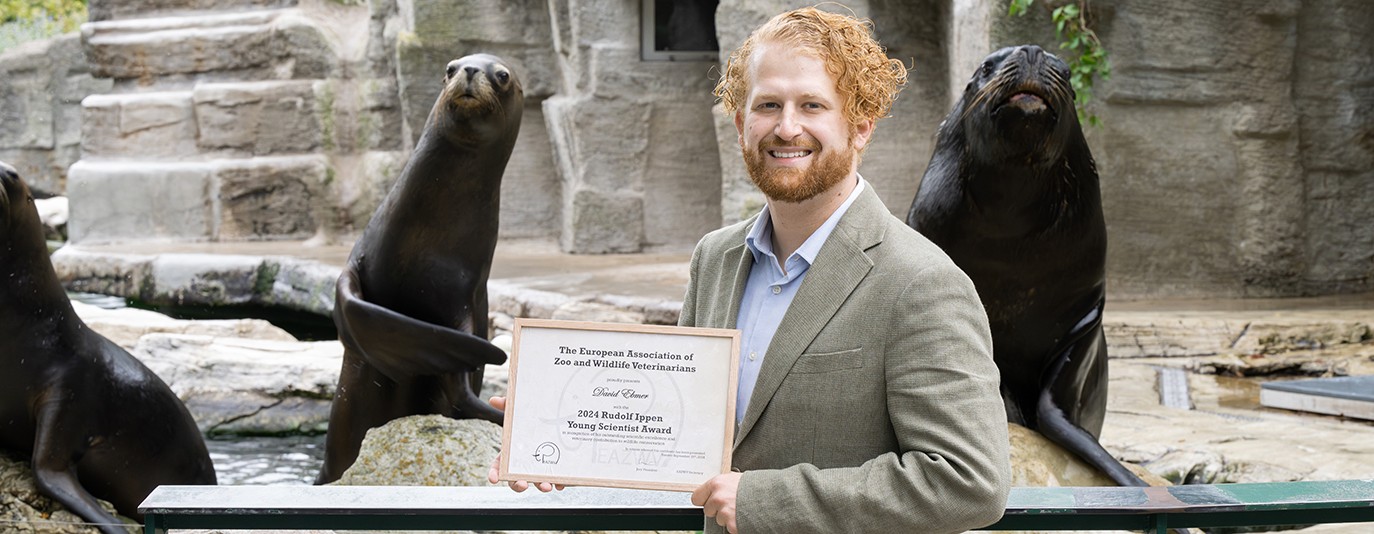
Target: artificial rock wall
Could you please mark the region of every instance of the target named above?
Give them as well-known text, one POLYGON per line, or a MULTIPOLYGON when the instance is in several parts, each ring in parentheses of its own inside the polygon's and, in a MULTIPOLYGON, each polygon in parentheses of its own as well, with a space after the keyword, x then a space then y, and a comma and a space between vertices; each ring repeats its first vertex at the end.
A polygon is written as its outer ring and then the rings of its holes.
POLYGON ((69 169, 67 191, 71 204, 70 239, 78 244, 137 240, 228 241, 313 238, 324 242, 361 229, 405 160, 407 146, 402 137, 396 83, 387 66, 387 56, 366 46, 384 31, 368 7, 323 0, 150 0, 131 2, 92 0, 82 39, 93 76, 113 81, 109 90, 82 100, 82 158, 69 169))
MULTIPOLYGON (((635 0, 135 0, 94 0, 82 41, 90 64, 44 74, 38 60, 6 60, 0 90, 9 127, 0 136, 0 157, 19 164, 41 190, 71 195, 73 241, 302 239, 347 243, 362 227, 399 170, 438 91, 444 63, 471 52, 494 52, 512 62, 526 87, 525 121, 502 188, 502 237, 558 240, 567 252, 596 253, 688 248, 706 231, 755 213, 763 200, 744 175, 732 121, 712 109, 716 61, 651 62, 639 59, 639 3, 635 0), (81 160, 63 175, 80 139, 81 160), (89 92, 79 116, 73 104, 89 92)), ((1224 0, 1092 0, 1091 21, 1110 53, 1114 76, 1098 83, 1092 108, 1104 124, 1087 132, 1100 168, 1109 235, 1108 290, 1115 297, 1283 296, 1374 291, 1374 38, 1374 5, 1358 0, 1254 0, 1241 9, 1224 0)), ((1003 0, 855 0, 847 4, 857 15, 870 17, 889 52, 913 67, 909 85, 879 129, 860 169, 895 215, 905 215, 929 158, 935 130, 978 62, 993 48, 1029 42, 1057 50, 1051 24, 1039 1, 1026 17, 1008 18, 1003 0)), ((755 26, 782 10, 813 2, 722 0, 714 16, 723 58, 755 26)))
POLYGON ((65 192, 68 167, 80 158, 82 99, 89 94, 109 90, 110 81, 94 78, 89 71, 79 36, 72 34, 49 40, 26 43, 0 54, 0 126, 0 160, 14 166, 38 195, 60 195, 65 192))
MULTIPOLYGON (((1090 21, 1109 52, 1114 74, 1098 82, 1092 108, 1104 126, 1085 128, 1099 167, 1109 236, 1108 291, 1115 298, 1160 297, 1270 297, 1374 291, 1374 144, 1374 4, 1357 0, 1257 0, 1240 7, 1226 0, 1093 0, 1090 21)), ((858 14, 871 18, 889 54, 915 65, 890 118, 881 121, 861 170, 896 216, 905 217, 933 147, 933 133, 986 53, 1004 46, 1035 42, 1053 53, 1059 49, 1045 2, 1038 2, 1026 17, 1008 18, 1005 1, 953 0, 906 2, 873 0, 846 3, 858 14)), ((732 123, 720 116, 716 124, 722 164, 722 216, 727 223, 754 213, 762 201, 743 173, 732 123)), ((811 2, 723 0, 716 16, 722 50, 735 48, 749 31, 775 13, 811 2)))
MULTIPOLYGON (((1168 1, 1100 0, 1092 2, 1093 25, 1111 55, 1112 77, 1099 83, 1094 106, 1104 126, 1086 130, 1101 173, 1104 210, 1109 230, 1109 292, 1126 296, 1284 296, 1374 291, 1374 69, 1374 4, 1357 0, 1256 0, 1239 5, 1225 0, 1168 1)), ((992 30, 993 41, 1055 43, 1043 12, 1021 21, 1000 17, 992 30)))

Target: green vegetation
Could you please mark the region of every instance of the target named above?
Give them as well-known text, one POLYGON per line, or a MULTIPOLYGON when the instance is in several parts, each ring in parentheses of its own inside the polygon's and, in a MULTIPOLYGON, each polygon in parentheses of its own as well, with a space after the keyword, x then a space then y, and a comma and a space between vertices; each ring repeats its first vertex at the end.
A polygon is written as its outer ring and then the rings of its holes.
POLYGON ((0 0, 0 51, 26 42, 47 38, 77 30, 81 24, 87 20, 87 0, 0 0))
POLYGON ((323 149, 327 152, 331 152, 336 149, 335 134, 335 81, 331 80, 323 83, 317 91, 315 103, 316 111, 319 115, 321 124, 321 140, 323 149))
MULTIPOLYGON (((1071 83, 1076 93, 1075 103, 1080 120, 1099 127, 1101 122, 1096 115, 1088 111, 1087 104, 1091 99, 1094 82, 1097 77, 1104 79, 1110 77, 1110 67, 1105 50, 1094 31, 1088 26, 1087 0, 1073 0, 1054 7, 1050 0, 1040 4, 1048 11, 1056 27, 1056 36, 1060 41, 1059 49, 1072 52, 1072 57, 1066 58, 1071 72, 1071 83)), ((1036 0, 1010 0, 1008 16, 1023 16, 1036 0)))

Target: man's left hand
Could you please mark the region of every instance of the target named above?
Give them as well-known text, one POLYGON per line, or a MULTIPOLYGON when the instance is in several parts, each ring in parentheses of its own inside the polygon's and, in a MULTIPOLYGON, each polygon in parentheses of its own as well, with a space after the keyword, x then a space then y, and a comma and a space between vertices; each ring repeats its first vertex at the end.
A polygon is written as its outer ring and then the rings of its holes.
POLYGON ((694 505, 703 507, 704 515, 709 518, 715 518, 716 522, 727 529, 730 534, 737 534, 736 507, 736 495, 742 473, 736 472, 731 472, 716 476, 704 483, 692 493, 691 501, 694 505))

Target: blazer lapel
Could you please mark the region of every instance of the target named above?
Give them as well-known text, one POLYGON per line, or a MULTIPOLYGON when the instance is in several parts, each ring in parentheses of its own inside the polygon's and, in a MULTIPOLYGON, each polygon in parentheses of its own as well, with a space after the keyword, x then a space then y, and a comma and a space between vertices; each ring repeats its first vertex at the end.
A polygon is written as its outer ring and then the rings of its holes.
POLYGON ((724 254, 722 268, 726 271, 722 274, 728 277, 731 273, 730 269, 733 268, 734 277, 729 293, 716 296, 725 299, 710 308, 716 313, 723 312, 727 315, 712 317, 708 324, 724 325, 728 328, 737 328, 737 320, 744 290, 753 262, 753 257, 741 237, 739 244, 727 250, 724 254))
MULTIPOLYGON (((796 361, 871 269, 874 264, 864 251, 882 241, 883 218, 891 216, 870 185, 865 188, 846 213, 822 247, 771 341, 748 407, 735 436, 734 445, 738 446, 750 431, 796 361)), ((741 296, 747 269, 737 287, 741 296)), ((738 296, 735 297, 734 315, 738 314, 738 296)))

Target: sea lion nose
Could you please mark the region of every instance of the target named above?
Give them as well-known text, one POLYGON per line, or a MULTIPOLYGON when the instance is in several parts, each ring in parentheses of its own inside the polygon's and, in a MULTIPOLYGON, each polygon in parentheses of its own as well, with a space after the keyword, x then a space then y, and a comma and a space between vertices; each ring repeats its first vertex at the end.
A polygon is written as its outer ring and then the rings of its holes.
POLYGON ((463 69, 467 76, 467 79, 471 80, 480 70, 479 68, 472 66, 468 66, 463 68, 463 69))
POLYGON ((1036 45, 1028 45, 1021 48, 1020 52, 1025 56, 1027 61, 1032 64, 1040 62, 1043 58, 1045 54, 1043 49, 1036 45))

